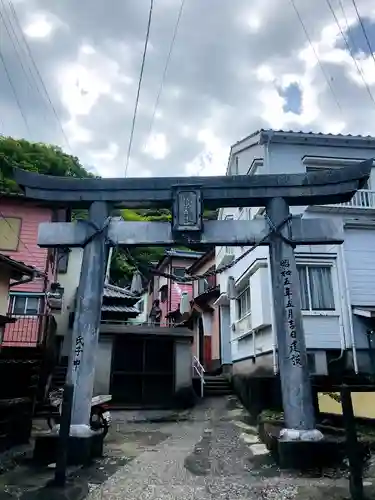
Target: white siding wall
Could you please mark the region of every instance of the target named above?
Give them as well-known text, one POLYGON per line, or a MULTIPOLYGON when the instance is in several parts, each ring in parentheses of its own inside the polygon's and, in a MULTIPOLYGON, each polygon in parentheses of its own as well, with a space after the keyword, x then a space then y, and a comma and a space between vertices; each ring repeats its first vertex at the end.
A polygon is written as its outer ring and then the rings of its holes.
MULTIPOLYGON (((301 261, 329 261, 333 263, 332 273, 336 308, 335 312, 319 313, 303 313, 307 348, 312 349, 338 349, 342 346, 351 348, 351 331, 350 327, 351 307, 347 300, 346 277, 348 276, 350 300, 353 305, 375 305, 375 229, 351 229, 346 231, 344 250, 345 260, 341 260, 341 250, 335 245, 297 247, 296 253, 301 261)), ((375 156, 375 150, 343 147, 331 147, 270 143, 263 167, 258 168, 257 173, 304 173, 306 168, 302 161, 303 156, 331 157, 342 158, 365 159, 375 156)), ((245 279, 250 279, 252 310, 252 327, 259 327, 272 324, 268 270, 263 267, 251 276, 251 268, 257 259, 265 259, 268 252, 266 246, 257 249, 234 266, 220 277, 221 292, 226 292, 227 276, 233 276, 238 284, 245 279)), ((318 213, 305 212, 305 206, 291 208, 293 214, 304 213, 304 217, 333 217, 337 223, 343 225, 345 220, 355 218, 364 219, 374 217, 365 213, 339 212, 322 210, 318 213)), ((235 340, 235 333, 231 332, 232 340, 231 344, 233 361, 254 355, 254 346, 252 334, 241 340, 235 340)), ((256 146, 242 152, 238 152, 238 174, 246 174, 253 160, 265 156, 263 147, 256 146)), ((255 337, 256 354, 272 350, 273 339, 271 326, 267 326, 259 331, 255 337)), ((363 323, 354 317, 354 329, 357 347, 366 347, 363 323)), ((236 310, 234 301, 230 303, 231 325, 236 319, 236 310)), ((373 167, 370 180, 370 187, 375 190, 375 169, 373 167)), ((237 248, 235 252, 237 258, 245 249, 237 248)), ((227 213, 239 214, 235 209, 226 209, 227 213)))
POLYGON ((350 296, 352 305, 365 306, 375 306, 375 229, 347 229, 345 232, 345 241, 344 246, 350 292, 350 296))

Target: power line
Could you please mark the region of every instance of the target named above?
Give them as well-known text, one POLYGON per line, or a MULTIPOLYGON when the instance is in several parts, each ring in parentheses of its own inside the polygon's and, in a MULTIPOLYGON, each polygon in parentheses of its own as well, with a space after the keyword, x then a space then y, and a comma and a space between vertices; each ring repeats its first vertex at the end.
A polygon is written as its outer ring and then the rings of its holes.
POLYGON ((4 68, 6 75, 8 81, 15 99, 18 108, 25 124, 26 129, 30 137, 31 137, 31 131, 29 126, 28 121, 24 112, 16 90, 14 85, 10 74, 8 69, 7 64, 0 46, 0 59, 4 68))
POLYGON ((131 130, 128 148, 125 169, 125 177, 126 177, 129 164, 132 145, 135 125, 138 107, 141 87, 142 83, 144 70, 149 38, 152 18, 154 0, 150 0, 150 5, 146 35, 143 53, 141 66, 139 78, 136 98, 134 112, 132 121, 131 130))
POLYGON ((49 94, 42 76, 39 70, 35 60, 28 42, 25 36, 19 21, 18 15, 13 4, 11 0, 9 0, 9 6, 17 27, 18 28, 25 46, 28 55, 31 61, 32 65, 39 80, 45 95, 55 117, 58 123, 60 129, 62 133, 64 139, 72 154, 73 151, 70 144, 69 140, 65 132, 59 116, 49 94))
POLYGON ((365 28, 364 24, 359 12, 356 2, 356 0, 352 0, 353 5, 355 9, 357 17, 359 22, 366 41, 371 56, 375 65, 375 58, 373 50, 365 28))
POLYGON ((289 0, 297 16, 302 27, 309 44, 313 51, 318 63, 321 70, 330 89, 331 93, 340 112, 342 113, 342 108, 330 80, 329 76, 325 70, 321 62, 318 54, 313 44, 303 20, 296 5, 294 0, 289 0))
MULTIPOLYGON (((368 83, 365 78, 363 72, 356 59, 353 50, 348 41, 341 27, 334 9, 331 4, 330 0, 326 0, 328 6, 331 12, 340 31, 342 37, 352 59, 355 64, 357 71, 361 78, 365 86, 371 100, 375 105, 375 100, 368 83)), ((343 13, 344 11, 343 6, 340 0, 343 13)))
POLYGON ((163 73, 161 81, 155 103, 151 120, 148 134, 146 140, 146 145, 151 134, 156 114, 159 104, 166 78, 167 73, 171 58, 176 39, 181 19, 185 2, 185 0, 181 0, 181 2, 173 33, 163 73))

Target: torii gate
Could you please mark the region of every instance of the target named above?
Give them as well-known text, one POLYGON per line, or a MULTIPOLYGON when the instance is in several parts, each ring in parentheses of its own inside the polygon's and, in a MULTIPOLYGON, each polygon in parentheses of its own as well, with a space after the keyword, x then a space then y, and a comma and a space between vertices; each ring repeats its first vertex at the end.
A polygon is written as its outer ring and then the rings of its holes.
POLYGON ((321 205, 347 202, 363 186, 371 173, 372 159, 358 165, 340 169, 302 174, 280 174, 275 175, 165 178, 95 179, 59 178, 14 169, 14 178, 28 198, 74 208, 89 208, 89 222, 43 223, 39 227, 38 244, 42 247, 84 247, 83 259, 78 292, 77 311, 73 328, 73 342, 70 369, 70 379, 75 385, 71 427, 71 434, 85 438, 90 436, 89 420, 105 271, 106 246, 172 246, 178 244, 205 244, 234 246, 269 245, 279 363, 286 428, 283 433, 283 440, 318 440, 323 436, 316 430, 303 327, 299 286, 294 251, 295 245, 338 244, 343 243, 343 232, 331 220, 319 218, 304 219, 299 216, 290 216, 289 206, 321 205), (233 206, 242 207, 265 206, 270 226, 265 219, 246 221, 202 221, 203 208, 214 209, 233 206), (173 222, 139 222, 111 221, 108 216, 113 207, 130 208, 172 208, 173 222))

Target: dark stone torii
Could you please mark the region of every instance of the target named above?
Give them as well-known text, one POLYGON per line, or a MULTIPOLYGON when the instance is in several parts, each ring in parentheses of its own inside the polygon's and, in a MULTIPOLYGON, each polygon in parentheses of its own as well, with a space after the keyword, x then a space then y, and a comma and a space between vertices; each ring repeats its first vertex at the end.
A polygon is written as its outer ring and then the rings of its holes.
POLYGON ((38 244, 43 247, 84 247, 84 252, 78 293, 77 312, 73 329, 73 342, 69 373, 75 389, 72 417, 71 435, 90 437, 89 421, 105 270, 106 245, 133 246, 145 245, 170 246, 180 243, 243 246, 258 244, 269 245, 275 316, 275 322, 286 429, 283 433, 283 439, 315 440, 322 437, 315 424, 302 319, 299 285, 294 252, 294 245, 334 244, 343 243, 342 228, 336 227, 333 221, 324 219, 304 219, 299 216, 290 217, 289 206, 320 205, 347 202, 364 184, 370 175, 372 159, 354 166, 303 174, 287 174, 246 176, 110 179, 84 179, 51 177, 14 169, 14 178, 27 197, 62 206, 89 208, 89 222, 40 224, 38 244), (110 221, 109 213, 113 207, 159 207, 172 209, 174 223, 110 221), (234 207, 254 207, 265 206, 268 222, 264 219, 247 221, 202 221, 203 208, 234 207))

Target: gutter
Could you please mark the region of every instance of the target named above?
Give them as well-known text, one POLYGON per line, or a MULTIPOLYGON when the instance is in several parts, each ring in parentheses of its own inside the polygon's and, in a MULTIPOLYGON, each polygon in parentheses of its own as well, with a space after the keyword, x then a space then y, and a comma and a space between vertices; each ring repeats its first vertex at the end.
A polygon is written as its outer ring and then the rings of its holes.
POLYGON ((9 288, 20 285, 26 284, 34 280, 38 275, 38 273, 36 273, 31 276, 29 276, 25 279, 22 279, 14 282, 9 285, 9 288))

